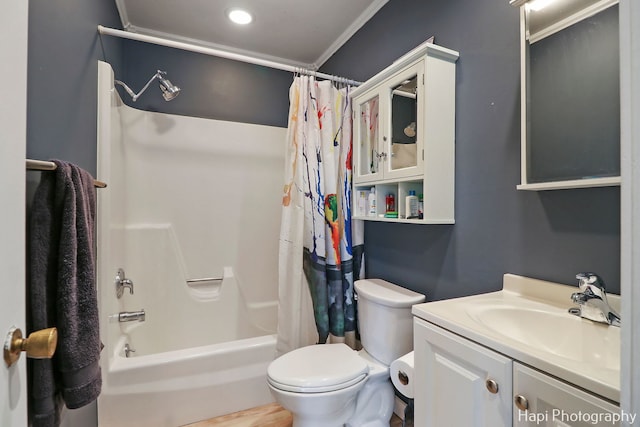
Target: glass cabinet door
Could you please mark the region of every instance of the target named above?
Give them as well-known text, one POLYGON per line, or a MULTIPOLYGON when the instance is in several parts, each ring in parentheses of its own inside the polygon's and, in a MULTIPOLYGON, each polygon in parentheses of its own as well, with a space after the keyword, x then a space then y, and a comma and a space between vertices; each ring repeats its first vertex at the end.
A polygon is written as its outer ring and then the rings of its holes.
POLYGON ((356 132, 354 136, 354 182, 364 182, 418 176, 423 173, 423 130, 423 100, 424 85, 422 81, 424 73, 423 61, 399 71, 389 78, 388 82, 359 96, 355 102, 355 112, 354 119, 356 132))
POLYGON ((399 84, 391 89, 391 136, 390 161, 389 169, 394 170, 417 166, 417 153, 416 146, 417 124, 417 74, 399 84))
POLYGON ((359 121, 358 127, 357 144, 356 148, 357 152, 356 177, 363 178, 369 177, 374 178, 380 171, 382 157, 378 148, 380 129, 380 98, 377 94, 357 106, 358 121, 359 121))
POLYGON ((385 178, 391 178, 417 175, 422 173, 422 132, 423 120, 421 119, 422 109, 421 105, 422 89, 420 85, 422 77, 422 64, 420 63, 401 71, 395 76, 387 87, 389 104, 386 132, 382 139, 383 148, 384 170, 385 178))

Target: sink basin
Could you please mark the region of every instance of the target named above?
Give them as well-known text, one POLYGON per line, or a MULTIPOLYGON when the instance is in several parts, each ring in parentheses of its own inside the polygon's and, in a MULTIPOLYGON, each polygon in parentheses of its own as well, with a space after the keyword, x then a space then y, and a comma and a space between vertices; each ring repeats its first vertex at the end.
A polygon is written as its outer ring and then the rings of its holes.
POLYGON ((620 328, 596 323, 568 313, 555 307, 541 304, 537 307, 526 307, 492 304, 467 307, 466 312, 473 320, 494 333, 527 346, 533 350, 547 352, 566 359, 579 363, 591 365, 600 369, 619 370, 620 362, 620 328))

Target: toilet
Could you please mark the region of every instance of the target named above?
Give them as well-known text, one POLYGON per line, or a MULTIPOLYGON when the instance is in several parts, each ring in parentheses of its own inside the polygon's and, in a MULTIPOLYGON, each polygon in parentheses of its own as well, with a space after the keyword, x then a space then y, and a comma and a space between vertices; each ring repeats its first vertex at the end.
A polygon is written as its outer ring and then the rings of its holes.
POLYGON ((274 360, 268 367, 268 385, 277 403, 293 414, 293 427, 388 427, 394 405, 394 389, 389 377, 389 367, 391 362, 413 350, 413 325, 411 306, 424 301, 425 296, 380 279, 357 280, 354 284, 358 300, 358 318, 362 350, 356 351, 344 344, 311 345, 294 350, 274 360))

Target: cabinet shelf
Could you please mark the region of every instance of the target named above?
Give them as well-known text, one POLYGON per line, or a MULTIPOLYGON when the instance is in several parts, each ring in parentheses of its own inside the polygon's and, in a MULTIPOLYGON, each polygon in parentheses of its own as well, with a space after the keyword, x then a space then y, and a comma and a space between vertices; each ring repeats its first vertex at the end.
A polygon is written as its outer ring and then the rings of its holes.
POLYGON ((356 220, 362 220, 383 222, 396 223, 419 224, 453 224, 456 222, 454 220, 446 219, 436 220, 438 219, 431 219, 427 220, 423 219, 417 219, 395 218, 380 217, 360 216, 353 216, 352 218, 356 220))
POLYGON ((588 178, 577 180, 549 181, 551 182, 531 183, 521 184, 516 187, 519 190, 539 191, 548 190, 568 189, 577 188, 585 188, 611 186, 620 186, 621 182, 621 176, 617 176, 615 177, 610 177, 588 178))

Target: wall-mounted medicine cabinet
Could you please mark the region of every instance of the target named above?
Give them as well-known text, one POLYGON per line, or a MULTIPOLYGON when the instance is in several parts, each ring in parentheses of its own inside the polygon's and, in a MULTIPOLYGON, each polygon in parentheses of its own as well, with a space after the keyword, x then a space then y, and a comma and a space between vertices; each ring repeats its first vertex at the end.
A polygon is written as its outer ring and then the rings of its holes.
POLYGON ((620 185, 620 104, 618 11, 617 0, 510 0, 512 5, 520 7, 521 45, 521 184, 516 187, 521 190, 543 190, 620 185))
POLYGON ((353 160, 354 202, 354 219, 425 224, 451 224, 455 222, 454 204, 455 148, 455 71, 458 52, 430 43, 424 43, 408 53, 353 91, 354 121, 354 156, 353 160), (406 212, 405 199, 409 194, 422 195, 422 215, 415 217, 406 212), (366 200, 373 187, 376 195, 376 210, 370 213, 366 200), (385 200, 392 194, 396 205, 392 212, 387 212, 385 200))

